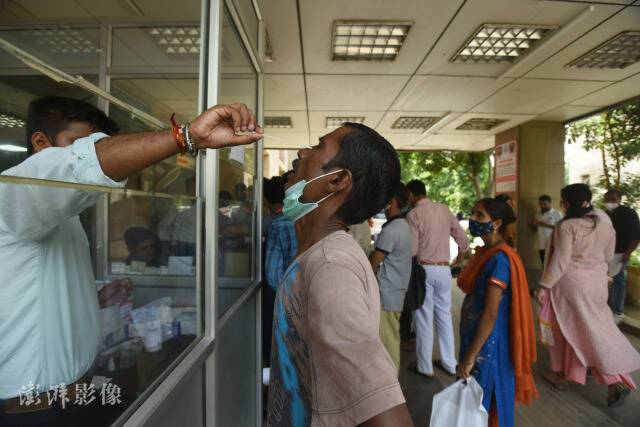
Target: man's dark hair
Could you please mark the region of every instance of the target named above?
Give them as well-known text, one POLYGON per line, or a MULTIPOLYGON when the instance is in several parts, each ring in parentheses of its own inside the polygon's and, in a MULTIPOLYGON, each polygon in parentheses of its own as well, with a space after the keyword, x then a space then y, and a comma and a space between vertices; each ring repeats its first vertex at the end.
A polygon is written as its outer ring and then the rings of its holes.
POLYGON ((142 243, 147 240, 152 240, 157 241, 157 236, 148 229, 141 227, 133 227, 126 230, 124 236, 125 242, 127 246, 130 251, 142 243))
POLYGON ((395 198, 398 208, 398 209, 402 209, 403 208, 407 205, 408 201, 408 191, 405 185, 401 182, 400 182, 397 187, 394 193, 393 198, 395 198))
POLYGON ((335 215, 349 225, 361 223, 380 211, 389 203, 400 181, 400 164, 396 151, 388 141, 374 130, 362 124, 347 122, 342 124, 351 130, 345 135, 340 143, 340 148, 335 157, 324 166, 323 170, 328 171, 333 168, 341 168, 349 170, 352 175, 352 186, 351 191, 347 199, 335 215))
POLYGON ((604 194, 605 198, 607 196, 616 196, 620 199, 622 199, 622 193, 620 190, 613 188, 615 189, 610 189, 604 194))
POLYGON ((478 202, 488 214, 493 221, 499 220, 503 221, 498 231, 501 233, 506 233, 508 226, 516 221, 515 213, 509 204, 501 198, 495 197, 497 198, 487 198, 479 200, 478 202))
POLYGON ((86 102, 70 98, 53 96, 47 96, 35 100, 30 103, 27 114, 26 123, 26 138, 28 154, 33 154, 33 147, 31 142, 31 138, 34 133, 39 131, 42 132, 54 141, 59 133, 64 130, 73 122, 83 122, 91 124, 98 131, 111 135, 117 133, 119 129, 116 123, 105 115, 103 111, 86 102))
POLYGON ((543 194, 545 195, 541 195, 538 200, 541 202, 546 202, 551 203, 551 197, 549 195, 543 194))
POLYGON ((264 185, 264 195, 267 201, 272 204, 283 203, 285 190, 284 189, 284 178, 279 176, 275 176, 270 179, 265 180, 264 185))
POLYGON ((407 190, 414 195, 419 197, 420 196, 426 196, 427 193, 425 184, 421 181, 416 179, 408 182, 406 185, 407 190))

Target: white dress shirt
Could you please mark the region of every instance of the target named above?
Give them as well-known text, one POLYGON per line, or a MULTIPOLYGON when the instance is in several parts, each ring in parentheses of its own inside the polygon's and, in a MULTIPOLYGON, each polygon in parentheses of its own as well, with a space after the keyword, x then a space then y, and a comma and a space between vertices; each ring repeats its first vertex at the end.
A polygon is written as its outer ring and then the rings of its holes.
MULTIPOLYGON (((98 301, 91 261, 88 240, 78 217, 81 212, 95 204, 102 193, 83 190, 5 183, 0 184, 0 399, 16 398, 28 383, 38 384, 41 392, 61 383, 70 384, 82 377, 92 365, 98 351, 100 332, 98 301)), ((108 135, 95 133, 64 148, 56 147, 48 148, 30 157, 19 165, 5 171, 3 175, 44 179, 122 188, 126 182, 116 182, 104 175, 97 158, 94 143, 108 135)))

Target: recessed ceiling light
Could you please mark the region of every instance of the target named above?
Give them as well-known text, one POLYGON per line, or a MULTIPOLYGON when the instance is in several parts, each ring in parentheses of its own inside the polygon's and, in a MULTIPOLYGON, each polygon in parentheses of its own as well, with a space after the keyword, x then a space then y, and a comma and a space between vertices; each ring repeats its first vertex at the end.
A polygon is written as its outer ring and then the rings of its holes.
POLYGON ((478 63, 489 63, 512 62, 530 50, 557 27, 547 26, 513 25, 495 24, 482 24, 456 53, 451 59, 451 62, 478 63))
POLYGON ((471 119, 462 124, 455 129, 458 130, 467 130, 486 131, 490 130, 499 125, 508 121, 503 119, 485 118, 471 118, 471 119))
POLYGON ((413 23, 409 21, 334 21, 332 41, 332 60, 339 60, 391 61, 396 58, 413 23))
POLYGON ((636 31, 625 31, 618 34, 597 47, 566 65, 566 67, 573 68, 594 68, 623 69, 639 61, 640 61, 640 32, 636 31))
POLYGON ((293 128, 291 117, 285 116, 265 116, 264 119, 265 128, 278 128, 282 129, 285 128, 293 128))
POLYGON ((161 48, 168 54, 199 54, 200 50, 200 28, 197 26, 178 26, 176 27, 154 27, 149 30, 149 34, 153 37, 161 48))
POLYGON ((84 36, 79 30, 67 27, 61 27, 59 28, 41 28, 30 30, 27 34, 35 39, 35 43, 39 45, 46 46, 49 51, 53 53, 94 54, 100 52, 100 49, 89 39, 84 36))
POLYGON ((21 119, 8 115, 4 114, 0 114, 0 128, 21 128, 25 126, 25 121, 21 119))
POLYGON ((339 128, 342 124, 346 122, 357 123, 362 124, 366 118, 361 116, 349 117, 345 116, 339 117, 336 116, 332 117, 326 117, 326 129, 334 129, 339 128))
POLYGON ((418 130, 424 131, 428 129, 441 119, 440 117, 422 116, 401 116, 395 121, 391 127, 393 129, 418 130))

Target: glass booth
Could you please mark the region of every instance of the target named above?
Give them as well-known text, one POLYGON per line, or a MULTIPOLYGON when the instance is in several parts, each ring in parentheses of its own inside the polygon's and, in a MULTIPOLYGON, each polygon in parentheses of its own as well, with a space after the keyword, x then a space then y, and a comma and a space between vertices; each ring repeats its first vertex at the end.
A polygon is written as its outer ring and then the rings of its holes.
MULTIPOLYGON (((27 171, 18 165, 28 157, 27 109, 33 100, 52 95, 84 100, 104 111, 123 133, 150 131, 167 128, 171 114, 186 123, 210 104, 244 102, 261 118, 264 28, 258 0, 183 0, 178 8, 174 2, 138 0, 134 1, 63 0, 48 2, 3 2, 0 6, 0 181, 0 204, 11 203, 16 220, 0 215, 0 262, 5 270, 22 273, 9 253, 1 253, 3 244, 22 246, 49 235, 37 232, 45 222, 53 227, 73 220, 87 240, 77 247, 83 265, 56 265, 63 277, 83 277, 78 270, 91 271, 92 280, 83 280, 79 286, 97 300, 97 307, 82 307, 97 322, 63 323, 42 329, 54 343, 77 329, 92 333, 76 353, 61 356, 90 362, 90 367, 79 376, 52 385, 28 364, 22 373, 7 373, 22 363, 0 349, 0 384, 13 384, 0 390, 0 416, 17 401, 26 412, 35 399, 65 400, 67 415, 83 425, 186 425, 253 426, 261 424, 260 292, 262 143, 202 153, 196 158, 182 154, 155 164, 117 186, 85 181, 80 175, 27 171), (78 213, 63 203, 68 198, 84 200, 78 213), (20 223, 27 232, 17 232, 20 223)), ((25 295, 0 291, 0 322, 10 321, 16 330, 30 320, 19 316, 1 319, 9 306, 25 304, 25 295)), ((41 294, 34 304, 55 304, 45 289, 56 278, 42 277, 33 291, 41 294)), ((0 327, 0 341, 25 338, 23 345, 41 349, 36 342, 0 327)))

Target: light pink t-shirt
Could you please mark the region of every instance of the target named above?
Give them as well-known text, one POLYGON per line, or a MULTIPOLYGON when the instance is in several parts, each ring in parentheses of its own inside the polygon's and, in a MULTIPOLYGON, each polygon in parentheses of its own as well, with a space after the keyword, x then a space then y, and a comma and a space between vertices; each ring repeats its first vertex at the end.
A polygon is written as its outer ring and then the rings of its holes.
POLYGON ((379 339, 380 302, 377 282, 368 260, 356 241, 344 231, 331 234, 314 245, 294 261, 285 274, 279 286, 275 304, 268 422, 270 426, 355 426, 405 401, 397 379, 394 364, 379 339))

